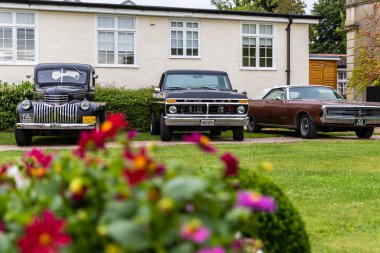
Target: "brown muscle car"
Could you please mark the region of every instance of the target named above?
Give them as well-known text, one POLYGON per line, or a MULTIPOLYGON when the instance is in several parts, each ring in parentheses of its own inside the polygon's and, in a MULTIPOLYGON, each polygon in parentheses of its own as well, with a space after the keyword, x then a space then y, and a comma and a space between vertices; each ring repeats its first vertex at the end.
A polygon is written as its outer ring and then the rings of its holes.
POLYGON ((317 131, 354 131, 359 138, 369 138, 373 135, 374 127, 380 127, 380 103, 360 102, 348 102, 333 89, 325 86, 313 86, 309 85, 297 86, 282 86, 273 88, 267 92, 261 100, 249 100, 249 123, 247 128, 249 132, 259 132, 263 127, 270 128, 285 128, 294 129, 303 138, 308 139, 315 138, 317 131))

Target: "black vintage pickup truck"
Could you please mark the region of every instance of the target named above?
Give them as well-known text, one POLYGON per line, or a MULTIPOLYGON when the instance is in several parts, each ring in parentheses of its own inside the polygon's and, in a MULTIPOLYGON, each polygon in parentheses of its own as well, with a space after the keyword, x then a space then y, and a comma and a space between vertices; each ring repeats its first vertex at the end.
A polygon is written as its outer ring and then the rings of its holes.
POLYGON ((248 112, 248 99, 246 95, 232 90, 229 78, 226 72, 216 71, 192 70, 171 70, 163 73, 158 87, 153 94, 155 99, 151 109, 151 135, 160 135, 162 141, 171 141, 173 131, 210 131, 210 135, 220 135, 222 131, 233 130, 233 140, 240 141, 244 140, 244 128, 248 123, 247 110, 248 112))

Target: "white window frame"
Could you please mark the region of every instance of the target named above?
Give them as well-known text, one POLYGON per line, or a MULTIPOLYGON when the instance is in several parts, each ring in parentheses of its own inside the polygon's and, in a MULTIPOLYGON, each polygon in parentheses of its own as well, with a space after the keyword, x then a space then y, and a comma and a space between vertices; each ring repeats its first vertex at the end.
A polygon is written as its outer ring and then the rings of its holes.
POLYGON ((198 20, 184 19, 186 20, 176 19, 171 19, 173 20, 169 20, 169 55, 171 59, 201 59, 201 22, 198 20), (197 31, 198 33, 198 55, 196 56, 188 56, 186 55, 187 47, 187 31, 197 31), (172 44, 171 39, 172 41, 171 32, 174 31, 182 31, 183 33, 183 55, 172 55, 171 48, 172 50, 172 44), (181 22, 185 25, 181 28, 172 28, 171 25, 172 22, 181 22), (187 22, 192 23, 196 23, 198 24, 198 28, 187 28, 186 25, 187 22))
POLYGON ((338 69, 337 74, 337 89, 338 93, 342 95, 343 96, 345 96, 347 93, 347 70, 345 69, 338 69), (339 77, 339 73, 343 73, 345 75, 345 79, 340 79, 339 77), (343 89, 343 91, 344 92, 340 93, 339 85, 342 85, 343 89))
POLYGON ((103 14, 105 15, 95 15, 95 32, 96 30, 95 43, 96 47, 95 54, 96 63, 95 64, 96 67, 106 67, 115 68, 113 67, 122 68, 138 68, 138 47, 137 43, 138 33, 138 18, 134 16, 122 15, 109 15, 103 14), (98 40, 98 31, 103 31, 114 32, 114 64, 109 64, 99 63, 98 54, 99 47, 98 40), (134 64, 118 64, 118 33, 121 32, 134 33, 134 64), (130 18, 134 20, 134 29, 118 28, 117 18, 130 18), (114 28, 99 28, 98 23, 98 17, 114 18, 114 28))
POLYGON ((1 13, 12 13, 12 24, 6 24, 4 23, 0 24, 0 28, 12 28, 12 61, 0 61, 0 65, 36 65, 39 61, 39 50, 38 33, 39 35, 38 28, 38 13, 33 11, 25 10, 20 10, 16 11, 12 10, 0 10, 1 13), (17 28, 34 28, 34 61, 27 61, 17 60, 17 28), (20 13, 30 14, 34 14, 34 25, 26 24, 17 24, 16 16, 20 13))
POLYGON ((276 24, 274 23, 260 22, 247 22, 245 21, 240 23, 240 59, 239 67, 240 65, 240 70, 258 70, 263 71, 267 70, 270 71, 277 70, 277 62, 276 53, 277 49, 276 44, 276 24), (256 40, 256 67, 251 67, 243 66, 243 39, 244 37, 253 38, 257 39, 256 40), (260 45, 259 43, 261 38, 271 38, 272 40, 272 67, 260 67, 260 45), (256 34, 243 34, 243 25, 256 25, 256 34), (272 26, 272 33, 271 35, 261 34, 259 32, 260 25, 268 25, 272 26))

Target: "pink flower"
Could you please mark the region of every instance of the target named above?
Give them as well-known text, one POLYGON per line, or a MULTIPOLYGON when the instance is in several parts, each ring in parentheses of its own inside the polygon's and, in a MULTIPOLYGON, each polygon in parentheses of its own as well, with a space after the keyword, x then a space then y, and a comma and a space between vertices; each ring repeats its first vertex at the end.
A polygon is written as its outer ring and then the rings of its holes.
POLYGON ((238 171, 238 163, 239 163, 238 159, 228 152, 229 153, 225 153, 221 158, 225 165, 224 177, 234 176, 237 175, 238 171))
POLYGON ((0 219, 0 234, 5 232, 5 227, 2 221, 0 219))
POLYGON ((273 212, 276 210, 276 206, 275 202, 273 198, 269 196, 264 196, 255 192, 242 191, 238 192, 237 202, 237 206, 244 207, 257 210, 259 211, 268 212, 273 212))
POLYGON ((138 134, 138 131, 134 130, 130 130, 127 135, 128 140, 132 140, 136 138, 138 134))
POLYGON ((21 253, 58 253, 60 247, 70 244, 71 240, 70 236, 63 232, 65 224, 64 220, 59 220, 55 217, 53 213, 49 211, 44 211, 42 214, 42 219, 35 218, 33 222, 26 227, 26 233, 18 242, 18 246, 21 253))
POLYGON ((182 226, 181 231, 181 237, 186 240, 192 241, 198 244, 200 244, 204 242, 208 239, 210 233, 208 228, 207 227, 203 227, 201 222, 198 220, 193 220, 188 223, 182 226))
POLYGON ((44 152, 38 149, 33 148, 31 152, 25 152, 23 156, 23 162, 25 163, 26 169, 29 174, 30 175, 34 177, 41 178, 45 176, 47 170, 51 164, 52 160, 52 156, 48 154, 44 154, 44 152))
POLYGON ((223 247, 217 247, 213 248, 205 248, 197 252, 200 253, 225 253, 225 251, 223 247))
POLYGON ((183 135, 182 138, 184 141, 197 144, 199 148, 203 151, 207 153, 215 153, 217 152, 216 148, 211 145, 209 137, 205 136, 198 132, 193 132, 192 134, 188 135, 183 135))

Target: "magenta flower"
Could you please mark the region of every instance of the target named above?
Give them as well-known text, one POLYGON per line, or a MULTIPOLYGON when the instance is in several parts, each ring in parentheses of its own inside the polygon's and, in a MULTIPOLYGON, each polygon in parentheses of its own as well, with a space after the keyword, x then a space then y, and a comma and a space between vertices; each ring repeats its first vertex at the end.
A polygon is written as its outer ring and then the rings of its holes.
MULTIPOLYGON (((36 163, 40 166, 47 168, 50 166, 52 160, 52 156, 47 154, 44 154, 43 151, 39 150, 40 149, 33 148, 32 151, 28 152, 25 153, 24 156, 25 159, 31 158, 36 163)), ((28 163, 27 164, 28 166, 28 163)))
POLYGON ((200 244, 206 241, 208 238, 210 234, 209 230, 207 227, 203 227, 201 221, 197 220, 193 220, 188 223, 182 226, 181 231, 181 237, 186 240, 187 240, 200 244))
POLYGON ((238 168, 239 160, 230 153, 228 152, 229 153, 225 153, 222 157, 221 155, 221 160, 224 162, 225 166, 224 177, 234 176, 237 175, 238 171, 238 168))
POLYGON ((276 206, 275 202, 273 198, 269 196, 264 196, 255 192, 241 191, 239 192, 238 193, 237 202, 237 206, 244 207, 260 211, 267 212, 273 212, 276 210, 276 206))
POLYGON ((0 219, 0 234, 5 232, 5 227, 2 221, 0 219))
POLYGON ((211 145, 209 137, 205 136, 198 132, 193 132, 192 134, 188 135, 183 135, 182 138, 184 141, 196 144, 201 150, 207 153, 215 153, 217 152, 216 148, 211 145))
POLYGON ((138 131, 134 130, 130 130, 127 135, 128 140, 132 140, 136 138, 138 134, 138 131))
POLYGON ((197 252, 200 253, 225 253, 225 251, 223 247, 217 247, 213 248, 206 248, 199 251, 197 252))

